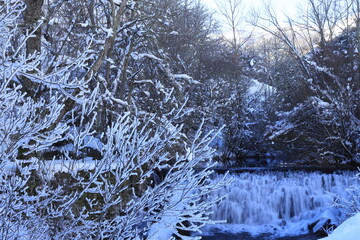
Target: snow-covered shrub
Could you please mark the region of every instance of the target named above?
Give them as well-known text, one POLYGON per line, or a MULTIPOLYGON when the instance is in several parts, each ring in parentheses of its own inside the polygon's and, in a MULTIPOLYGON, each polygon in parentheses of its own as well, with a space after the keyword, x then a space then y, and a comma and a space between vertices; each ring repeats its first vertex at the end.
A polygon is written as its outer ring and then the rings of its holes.
POLYGON ((207 182, 210 173, 203 163, 211 158, 213 151, 209 145, 215 134, 211 132, 204 136, 200 128, 193 137, 187 138, 182 132, 182 126, 175 123, 183 114, 181 110, 159 116, 138 111, 135 107, 128 112, 119 112, 109 126, 104 126, 105 132, 94 132, 96 117, 94 110, 98 104, 98 88, 94 86, 90 94, 86 89, 87 81, 72 77, 72 71, 82 67, 83 60, 45 75, 41 71, 42 54, 25 57, 24 46, 31 32, 16 44, 11 43, 19 32, 17 21, 25 7, 23 1, 5 0, 0 8, 0 218, 0 240, 31 239, 166 239, 178 237, 192 239, 189 235, 205 224, 211 222, 208 217, 211 204, 203 201, 204 197, 217 187, 207 182), (62 148, 63 154, 60 159, 46 159, 41 155, 63 139, 70 142, 67 146, 62 148), (25 78, 41 89, 47 89, 36 97, 30 96, 22 87, 21 78, 25 78), (73 158, 81 155, 89 145, 99 152, 99 159, 95 160, 84 156, 79 160, 73 158), (63 111, 66 97, 72 99, 76 108, 68 111, 66 117, 59 118, 63 111), (72 97, 71 92, 80 92, 72 97))
POLYGON ((26 42, 32 33, 19 37, 20 29, 18 22, 25 7, 23 1, 10 0, 2 2, 0 8, 0 130, 0 239, 46 239, 49 227, 45 219, 47 208, 58 196, 48 189, 42 175, 39 158, 43 151, 54 143, 63 139, 68 129, 67 125, 63 123, 56 124, 52 129, 48 129, 55 122, 62 109, 61 96, 53 92, 36 100, 27 94, 22 87, 21 81, 25 78, 53 85, 47 80, 57 78, 56 87, 67 81, 66 74, 61 78, 55 74, 44 77, 36 73, 41 57, 36 55, 26 56, 24 49, 26 42))
POLYGON ((196 231, 205 224, 211 222, 208 217, 211 204, 201 200, 217 187, 206 182, 212 171, 204 170, 196 171, 202 161, 207 160, 211 157, 212 151, 209 145, 212 140, 210 137, 200 138, 200 130, 191 145, 186 146, 186 154, 171 155, 167 149, 178 142, 181 135, 180 127, 169 124, 154 129, 148 127, 153 119, 141 120, 126 114, 110 127, 106 134, 106 142, 101 149, 102 159, 97 161, 80 162, 66 158, 60 169, 54 168, 54 160, 40 164, 36 158, 25 161, 15 161, 16 170, 8 168, 1 173, 1 198, 6 200, 1 205, 0 229, 3 235, 2 239, 15 239, 23 237, 30 239, 135 239, 145 237, 152 239, 168 239, 163 236, 165 229, 170 239, 173 234, 181 238, 186 235, 196 231), (41 226, 41 234, 34 230, 41 226), (161 172, 166 172, 161 177, 161 172))
POLYGON ((52 237, 56 239, 68 237, 71 232, 71 238, 78 239, 91 236, 101 236, 101 238, 120 239, 136 239, 141 236, 150 238, 161 235, 163 229, 167 229, 171 234, 175 234, 181 237, 181 233, 196 231, 209 220, 206 213, 211 204, 201 202, 202 197, 215 188, 207 183, 207 179, 211 171, 195 171, 201 162, 210 158, 212 151, 208 145, 212 141, 210 137, 200 138, 200 132, 195 138, 193 143, 186 147, 187 151, 184 155, 180 153, 176 155, 169 154, 169 149, 177 144, 181 136, 181 127, 173 126, 169 120, 166 125, 155 128, 150 127, 154 118, 143 120, 126 114, 110 127, 106 134, 106 142, 100 150, 103 156, 101 160, 88 162, 80 167, 74 167, 72 171, 59 172, 55 173, 51 184, 54 189, 61 189, 61 195, 75 197, 64 207, 63 202, 56 204, 57 211, 68 213, 56 221, 62 224, 56 226, 60 228, 52 237), (75 221, 79 227, 75 232, 67 230, 75 221), (161 172, 166 172, 161 177, 161 172))
MULTIPOLYGON (((337 198, 334 202, 335 207, 337 207, 340 211, 342 215, 343 220, 344 220, 360 212, 360 188, 358 184, 353 184, 350 188, 346 189, 347 194, 347 198, 337 198)), ((358 180, 359 183, 360 181, 360 173, 359 173, 355 176, 358 180)))

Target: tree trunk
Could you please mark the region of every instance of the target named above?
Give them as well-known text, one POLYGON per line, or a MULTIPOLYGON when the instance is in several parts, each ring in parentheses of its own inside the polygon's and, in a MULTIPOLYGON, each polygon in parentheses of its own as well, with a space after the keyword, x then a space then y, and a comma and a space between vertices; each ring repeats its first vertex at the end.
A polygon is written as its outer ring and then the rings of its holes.
MULTIPOLYGON (((105 58, 108 54, 109 50, 113 47, 114 42, 117 31, 121 23, 122 19, 128 0, 123 0, 119 6, 117 12, 114 12, 112 20, 113 20, 112 26, 113 34, 106 39, 102 49, 94 63, 88 72, 85 76, 86 81, 92 77, 92 76, 96 75, 102 65, 105 58)), ((55 122, 46 130, 53 130, 66 114, 68 112, 74 107, 75 101, 71 98, 66 98, 68 99, 64 102, 64 106, 55 122)), ((78 88, 73 91, 72 96, 75 97, 80 93, 80 89, 78 88)))
POLYGON ((359 62, 360 60, 360 18, 358 18, 356 22, 357 32, 357 37, 356 35, 358 43, 357 47, 359 62))
MULTIPOLYGON (((26 43, 26 56, 29 57, 34 54, 41 54, 41 35, 42 37, 41 29, 38 25, 40 20, 42 16, 42 7, 45 0, 25 0, 26 6, 24 13, 24 18, 26 29, 29 33, 33 33, 34 36, 29 38, 26 43)), ((36 98, 37 93, 39 84, 37 84, 24 76, 21 80, 23 90, 31 97, 36 98)), ((42 66, 37 66, 40 67, 42 66)))
MULTIPOLYGON (((44 0, 25 0, 25 2, 27 6, 24 13, 24 18, 27 29, 31 32, 37 27, 38 23, 42 16, 42 8, 44 0)), ((27 57, 35 52, 40 53, 41 51, 41 28, 39 27, 34 33, 34 37, 29 38, 26 44, 26 49, 27 57)))

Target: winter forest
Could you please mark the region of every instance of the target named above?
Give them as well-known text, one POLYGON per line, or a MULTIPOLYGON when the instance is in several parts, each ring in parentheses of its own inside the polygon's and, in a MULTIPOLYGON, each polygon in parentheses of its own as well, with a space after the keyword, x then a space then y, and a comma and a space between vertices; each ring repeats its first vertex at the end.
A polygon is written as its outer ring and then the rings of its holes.
POLYGON ((244 10, 247 0, 218 0, 216 9, 211 9, 200 0, 0 0, 0 240, 70 240, 74 239, 133 240, 203 239, 207 240, 238 239, 253 240, 257 239, 310 240, 328 236, 328 240, 356 240, 359 235, 360 215, 360 182, 358 175, 360 160, 360 0, 304 0, 298 9, 298 15, 281 17, 268 0, 259 9, 244 10))

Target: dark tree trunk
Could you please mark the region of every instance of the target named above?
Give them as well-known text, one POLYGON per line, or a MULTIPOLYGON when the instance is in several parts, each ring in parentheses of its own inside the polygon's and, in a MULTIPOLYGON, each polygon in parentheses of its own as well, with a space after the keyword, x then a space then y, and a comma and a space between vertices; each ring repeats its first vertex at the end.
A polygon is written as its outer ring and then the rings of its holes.
MULTIPOLYGON (((26 24, 28 30, 32 32, 37 26, 42 16, 42 8, 44 0, 25 0, 25 2, 27 6, 25 11, 24 14, 25 26, 26 24)), ((34 53, 35 52, 40 53, 41 51, 41 27, 39 27, 35 32, 34 34, 35 36, 28 39, 26 46, 26 52, 28 56, 34 53)))
MULTIPOLYGON (((40 55, 41 51, 41 27, 37 27, 42 16, 42 7, 45 0, 25 0, 26 6, 27 6, 24 12, 24 20, 27 32, 31 33, 35 30, 34 34, 33 32, 34 37, 29 38, 26 43, 26 53, 27 57, 28 57, 35 53, 40 55)), ((36 98, 38 90, 39 85, 24 76, 21 81, 24 91, 31 97, 36 98)), ((40 67, 42 66, 38 66, 38 68, 40 67)))

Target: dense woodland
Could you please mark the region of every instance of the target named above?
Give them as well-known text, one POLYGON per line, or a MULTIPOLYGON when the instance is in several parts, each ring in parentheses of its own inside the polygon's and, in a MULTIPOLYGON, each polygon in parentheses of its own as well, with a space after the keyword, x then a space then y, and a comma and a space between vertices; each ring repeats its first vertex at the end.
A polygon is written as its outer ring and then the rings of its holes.
POLYGON ((287 19, 285 23, 280 22, 270 5, 262 12, 253 12, 247 20, 257 30, 252 33, 242 31, 240 10, 241 1, 227 0, 219 6, 219 13, 225 21, 221 23, 200 1, 190 0, 2 0, 0 4, 0 184, 0 239, 157 239, 157 229, 166 229, 177 238, 183 238, 209 222, 207 213, 212 204, 202 201, 208 192, 217 188, 206 181, 211 173, 208 169, 213 162, 241 165, 246 157, 299 164, 320 164, 325 165, 358 163, 360 159, 360 69, 360 0, 308 0, 299 17, 287 19), (232 34, 223 33, 224 25, 232 34))

